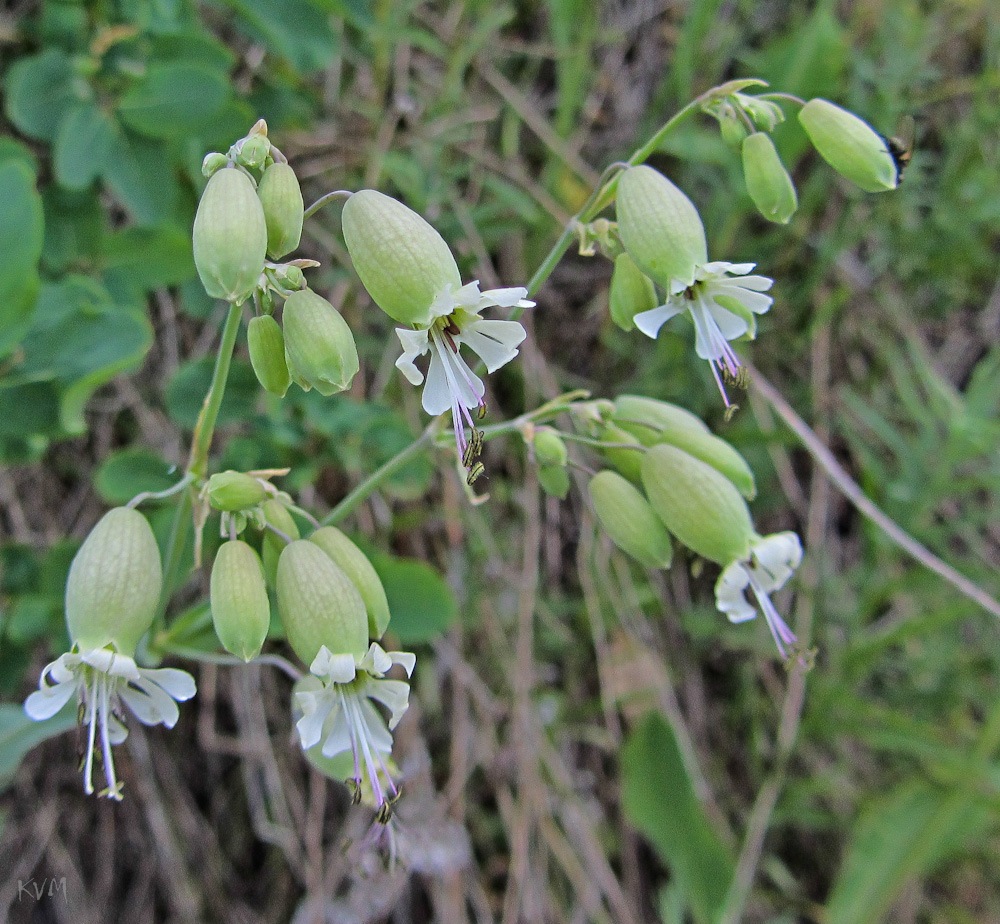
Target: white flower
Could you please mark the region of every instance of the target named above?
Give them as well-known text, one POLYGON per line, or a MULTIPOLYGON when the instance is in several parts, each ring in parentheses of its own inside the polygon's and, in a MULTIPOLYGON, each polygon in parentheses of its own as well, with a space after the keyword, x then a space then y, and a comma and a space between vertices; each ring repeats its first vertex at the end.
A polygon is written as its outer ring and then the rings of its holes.
POLYGON ((773 280, 759 275, 746 275, 755 267, 753 263, 731 264, 720 260, 695 266, 694 282, 689 285, 675 281, 672 285, 666 302, 659 307, 634 315, 634 324, 644 333, 655 339, 663 323, 688 310, 696 330, 696 351, 699 357, 709 360, 718 386, 727 408, 730 404, 723 382, 737 380, 742 363, 728 342, 748 334, 752 338, 756 332, 755 315, 767 312, 774 300, 764 293, 771 288, 773 280))
POLYGON ((427 327, 416 329, 398 328, 396 332, 404 350, 395 364, 412 384, 418 385, 425 380, 413 360, 429 351, 430 359, 422 400, 423 409, 434 417, 450 409, 460 457, 464 456, 468 443, 465 433, 466 424, 474 432, 475 426, 470 410, 477 408, 485 410, 483 382, 469 367, 460 350, 463 343, 484 362, 488 372, 492 373, 513 359, 526 336, 524 328, 517 321, 485 320, 479 314, 486 307, 521 308, 533 307, 534 303, 526 299, 526 288, 505 288, 480 292, 478 281, 466 284, 454 292, 449 284, 436 296, 431 308, 433 319, 427 327))
POLYGON ((724 569, 716 584, 715 591, 717 608, 728 616, 731 622, 738 623, 753 619, 757 614, 757 609, 746 597, 747 587, 751 589, 764 616, 782 658, 788 658, 788 647, 796 644, 797 638, 778 613, 768 595, 782 588, 800 564, 803 555, 800 539, 794 532, 783 532, 764 537, 753 543, 747 559, 733 562, 724 569))
POLYGON ((65 653, 42 670, 38 690, 27 697, 24 708, 30 718, 40 722, 54 715, 76 694, 78 698, 81 719, 89 728, 86 759, 84 767, 84 789, 87 794, 93 794, 93 761, 99 730, 101 754, 107 785, 99 794, 117 800, 122 798, 122 785, 116 778, 111 747, 124 741, 127 734, 120 707, 122 701, 144 725, 164 724, 169 729, 175 725, 179 712, 175 701, 186 701, 196 694, 195 680, 185 671, 171 668, 157 669, 139 668, 134 660, 109 648, 98 648, 76 653, 65 653))
POLYGON ((355 792, 360 794, 363 779, 362 767, 376 803, 378 821, 385 823, 391 815, 391 805, 399 794, 383 758, 391 753, 393 741, 391 733, 408 707, 409 684, 403 680, 386 679, 384 675, 396 664, 402 666, 409 678, 415 665, 415 654, 404 652, 386 652, 376 643, 372 643, 364 657, 359 660, 350 654, 332 654, 326 646, 321 647, 310 668, 311 675, 300 683, 294 698, 303 715, 296 724, 303 750, 308 750, 322 740, 322 754, 329 759, 349 750, 353 755, 355 792), (371 702, 382 703, 390 712, 389 724, 371 702), (382 780, 386 781, 388 792, 383 789, 382 780))

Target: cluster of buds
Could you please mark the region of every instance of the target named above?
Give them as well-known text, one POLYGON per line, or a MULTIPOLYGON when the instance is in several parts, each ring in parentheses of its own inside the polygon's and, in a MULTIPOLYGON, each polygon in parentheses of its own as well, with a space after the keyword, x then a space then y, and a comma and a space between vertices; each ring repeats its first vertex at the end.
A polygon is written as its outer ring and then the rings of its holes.
POLYGON ((576 409, 578 417, 589 434, 598 441, 611 468, 598 472, 589 482, 589 495, 598 521, 614 543, 643 566, 655 569, 671 567, 673 537, 697 555, 724 567, 716 586, 716 606, 735 623, 752 618, 758 611, 745 597, 750 589, 766 619, 782 659, 797 653, 795 637, 772 604, 770 594, 782 588, 801 561, 802 549, 794 532, 765 537, 756 534, 746 502, 756 494, 753 475, 746 461, 729 443, 711 433, 700 419, 674 404, 626 394, 613 401, 591 402, 576 409))
POLYGON ((304 216, 303 198, 294 170, 267 137, 267 126, 261 119, 244 139, 232 146, 228 154, 208 154, 202 168, 209 180, 198 207, 192 234, 197 271, 208 294, 240 305, 252 297, 256 312, 247 329, 251 364, 261 385, 272 394, 283 397, 292 381, 306 390, 313 388, 327 396, 347 389, 360 366, 356 346, 350 327, 331 303, 307 287, 303 270, 318 264, 302 259, 280 262, 299 246, 304 216), (284 300, 280 324, 274 313, 280 300, 284 300))

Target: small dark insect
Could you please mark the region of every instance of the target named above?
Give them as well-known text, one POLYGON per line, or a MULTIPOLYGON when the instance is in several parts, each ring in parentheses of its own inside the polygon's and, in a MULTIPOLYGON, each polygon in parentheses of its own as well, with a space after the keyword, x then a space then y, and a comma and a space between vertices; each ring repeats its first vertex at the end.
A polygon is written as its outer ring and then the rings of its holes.
POLYGON ((894 136, 883 136, 887 148, 895 164, 897 173, 897 182, 901 182, 906 168, 912 159, 915 131, 915 124, 912 116, 905 116, 898 129, 898 134, 894 136))

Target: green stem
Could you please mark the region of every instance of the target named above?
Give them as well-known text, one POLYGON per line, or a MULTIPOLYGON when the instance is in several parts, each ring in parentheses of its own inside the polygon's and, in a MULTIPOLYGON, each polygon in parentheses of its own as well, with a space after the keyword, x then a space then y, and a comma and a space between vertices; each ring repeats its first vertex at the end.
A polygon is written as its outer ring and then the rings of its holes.
POLYGON ((221 403, 224 395, 232 356, 241 321, 241 307, 231 303, 224 326, 209 391, 206 395, 195 427, 191 452, 187 469, 187 473, 198 478, 206 478, 208 467, 208 457, 221 403))
POLYGON ((303 217, 303 221, 307 220, 320 209, 330 202, 338 200, 346 201, 354 194, 350 191, 344 190, 337 190, 325 194, 307 208, 304 212, 303 217))

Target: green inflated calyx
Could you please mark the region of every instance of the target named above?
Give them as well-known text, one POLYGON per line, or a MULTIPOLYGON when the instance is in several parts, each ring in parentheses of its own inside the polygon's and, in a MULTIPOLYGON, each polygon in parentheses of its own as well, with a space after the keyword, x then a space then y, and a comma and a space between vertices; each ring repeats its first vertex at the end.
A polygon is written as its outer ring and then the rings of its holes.
POLYGON ((206 492, 211 506, 215 509, 227 512, 238 512, 258 505, 268 498, 269 493, 260 479, 241 472, 229 470, 211 475, 207 483, 206 492))
POLYGON ((252 548, 240 539, 223 543, 220 547, 213 565, 210 583, 210 607, 216 634, 227 651, 247 662, 259 654, 267 635, 270 619, 270 607, 260 559, 252 548))
POLYGON ((280 397, 285 395, 291 381, 285 356, 284 337, 279 323, 270 315, 261 315, 250 320, 248 327, 248 345, 251 364, 258 381, 265 390, 280 397))
POLYGON ((360 659, 368 648, 368 621, 364 602, 358 590, 344 571, 317 545, 304 539, 288 544, 280 555, 276 579, 278 607, 288 641, 304 664, 311 665, 321 647, 325 646, 333 654, 351 654, 360 659))
POLYGON ((746 503, 732 483, 714 468, 674 446, 658 445, 647 450, 642 461, 642 483, 651 506, 670 533, 698 555, 722 565, 746 558, 755 533, 746 503))
POLYGON ((603 470, 592 478, 588 486, 590 497, 599 521, 614 543, 641 564, 650 568, 669 568, 672 558, 672 550, 669 534, 645 497, 629 482, 618 473, 603 470))
POLYGON ((695 265, 707 263, 707 246, 703 224, 693 203, 677 186, 657 171, 647 166, 628 167, 621 175, 617 187, 616 210, 619 234, 625 250, 644 274, 669 292, 674 281, 689 286, 694 280, 695 265))
POLYGON ((609 308, 612 319, 617 326, 626 331, 631 331, 634 327, 633 317, 637 314, 657 307, 657 300, 653 282, 637 266, 628 253, 622 253, 616 258, 609 293, 609 308))
POLYGON ((312 534, 309 540, 321 548, 348 576, 360 593, 366 608, 369 636, 376 640, 381 639, 389 623, 390 617, 389 605, 381 580, 365 554, 343 533, 334 527, 323 527, 312 534))
POLYGON ((304 205, 299 183, 292 167, 285 163, 274 163, 265 170, 257 191, 264 211, 267 231, 267 255, 276 261, 295 250, 299 245, 303 223, 304 205))
POLYGON ((742 145, 742 158, 745 182, 750 196, 761 215, 775 223, 786 224, 797 210, 797 195, 792 181, 779 156, 769 135, 763 132, 757 132, 746 138, 742 145))
POLYGON ((267 229, 263 210, 252 180, 238 168, 225 168, 214 173, 209 180, 198 207, 193 230, 193 249, 196 268, 206 292, 212 297, 240 303, 252 293, 263 270, 267 243, 267 229))
POLYGON ((265 529, 261 544, 262 558, 266 580, 271 586, 275 586, 278 562, 281 553, 287 544, 286 537, 289 542, 300 538, 299 528, 287 507, 277 499, 270 499, 261 508, 267 524, 282 534, 280 536, 270 528, 265 529))
POLYGON ((865 122, 854 114, 826 100, 817 98, 811 100, 800 110, 798 118, 814 147, 833 169, 867 192, 879 192, 894 189, 898 184, 898 169, 885 139, 865 122))
POLYGON ((96 524, 74 557, 67 580, 65 602, 67 624, 71 640, 83 651, 113 645, 120 654, 132 656, 140 638, 152 625, 162 587, 162 572, 158 546, 148 522, 138 511, 123 507, 111 510, 96 524))
POLYGON ((342 217, 343 232, 353 264, 362 282, 376 304, 396 321, 417 327, 427 326, 432 319, 431 306, 437 296, 450 285, 453 291, 461 287, 461 277, 452 253, 439 233, 418 214, 399 202, 373 190, 362 190, 352 195, 344 205, 342 217))
POLYGON ((663 443, 674 446, 710 465, 730 480, 745 498, 752 499, 756 494, 755 478, 750 466, 739 452, 728 442, 712 434, 701 420, 686 410, 675 405, 639 396, 620 396, 615 402, 616 408, 613 421, 622 430, 633 436, 646 447, 663 443))
POLYGON ((282 318, 287 367, 292 379, 306 391, 314 388, 325 397, 347 389, 359 369, 359 358, 352 332, 340 313, 325 299, 308 288, 291 294, 285 302, 282 318))

